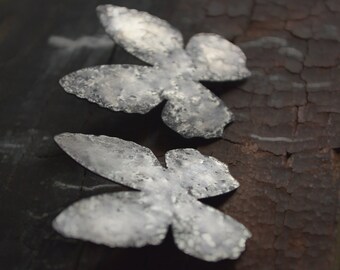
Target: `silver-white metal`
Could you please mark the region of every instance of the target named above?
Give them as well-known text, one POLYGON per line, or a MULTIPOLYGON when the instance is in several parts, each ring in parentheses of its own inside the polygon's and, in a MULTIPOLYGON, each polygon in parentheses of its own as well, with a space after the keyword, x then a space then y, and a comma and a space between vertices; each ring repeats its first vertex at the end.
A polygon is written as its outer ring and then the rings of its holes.
POLYGON ((82 69, 65 76, 59 81, 66 92, 74 94, 111 110, 145 114, 164 100, 168 100, 162 112, 162 118, 165 124, 186 138, 196 137, 213 138, 222 136, 225 125, 232 120, 232 114, 220 99, 198 81, 230 81, 241 80, 251 75, 246 66, 246 57, 239 47, 231 43, 219 35, 208 33, 195 34, 189 41, 185 49, 181 33, 165 21, 148 13, 122 7, 110 5, 104 5, 97 8, 98 15, 106 31, 117 44, 123 47, 131 54, 153 66, 121 65, 106 65, 82 69))
POLYGON ((245 248, 245 242, 251 235, 247 228, 229 216, 209 206, 202 204, 198 199, 219 195, 235 189, 240 185, 231 175, 227 166, 213 157, 204 156, 195 149, 179 149, 168 151, 166 155, 166 168, 162 166, 150 150, 135 143, 112 137, 65 133, 57 136, 55 140, 63 150, 75 160, 86 168, 108 179, 139 191, 119 192, 94 196, 78 201, 59 214, 53 222, 54 228, 65 236, 89 241, 113 247, 140 247, 146 245, 156 245, 161 243, 171 225, 175 242, 182 251, 195 257, 208 261, 216 261, 228 258, 237 259, 245 248))

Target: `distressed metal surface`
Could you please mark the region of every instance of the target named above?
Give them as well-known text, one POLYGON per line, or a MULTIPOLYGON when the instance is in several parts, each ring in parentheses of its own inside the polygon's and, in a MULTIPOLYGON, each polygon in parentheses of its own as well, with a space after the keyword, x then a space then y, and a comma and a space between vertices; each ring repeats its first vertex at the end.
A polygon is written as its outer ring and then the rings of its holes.
POLYGON ((168 169, 161 166, 150 150, 135 143, 112 137, 65 133, 55 137, 56 141, 63 150, 78 162, 90 170, 115 182, 134 188, 140 189, 142 192, 126 192, 94 196, 75 203, 59 214, 53 223, 55 229, 64 235, 70 237, 87 240, 112 247, 140 247, 147 244, 156 245, 162 241, 169 225, 173 225, 174 240, 178 247, 186 253, 198 258, 208 261, 216 261, 228 258, 237 259, 245 248, 245 242, 252 234, 240 223, 218 211, 195 200, 190 195, 200 198, 218 195, 235 189, 240 185, 230 174, 227 166, 214 158, 201 155, 196 149, 180 149, 169 151, 166 155, 166 162, 168 169))
POLYGON ((100 19, 108 34, 113 38, 114 42, 123 47, 130 53, 153 66, 147 67, 129 65, 115 66, 103 66, 83 69, 70 74, 61 79, 60 83, 67 92, 89 100, 111 110, 132 113, 145 113, 164 100, 168 101, 165 106, 162 115, 163 121, 172 129, 187 138, 196 137, 213 138, 222 136, 225 125, 232 120, 232 114, 220 99, 198 82, 199 80, 222 81, 242 80, 251 74, 246 67, 246 57, 240 48, 218 35, 214 34, 198 34, 192 37, 184 51, 183 46, 183 39, 181 33, 164 21, 147 13, 111 5, 104 5, 97 8, 100 19))

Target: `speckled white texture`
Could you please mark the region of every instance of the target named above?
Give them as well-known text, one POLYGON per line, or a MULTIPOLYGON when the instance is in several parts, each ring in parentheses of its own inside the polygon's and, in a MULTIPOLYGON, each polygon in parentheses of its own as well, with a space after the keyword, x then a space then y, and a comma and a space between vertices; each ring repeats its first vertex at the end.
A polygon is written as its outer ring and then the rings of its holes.
POLYGON ((115 111, 122 111, 130 113, 146 113, 162 101, 167 100, 162 116, 163 121, 172 129, 187 138, 196 137, 213 138, 222 136, 225 125, 232 121, 232 114, 220 99, 199 83, 200 80, 223 81, 241 80, 251 75, 246 66, 246 58, 240 48, 221 37, 215 34, 197 34, 191 38, 185 49, 183 47, 183 39, 181 33, 165 21, 144 12, 111 5, 104 5, 97 8, 99 17, 108 34, 112 37, 115 43, 122 46, 130 53, 153 66, 152 67, 128 65, 109 65, 83 69, 70 74, 61 79, 60 83, 66 91, 115 111))
POLYGON ((85 98, 90 101, 98 104, 103 107, 116 111, 124 111, 130 113, 146 113, 161 102, 162 84, 158 79, 158 75, 152 68, 144 66, 116 65, 104 65, 102 66, 93 67, 82 69, 70 74, 60 81, 66 92, 74 94, 81 98, 85 98))
POLYGON ((162 167, 157 159, 150 150, 135 143, 111 137, 65 133, 57 136, 55 140, 64 151, 83 166, 96 173, 113 181, 141 191, 120 192, 95 196, 76 202, 58 215, 53 223, 54 228, 64 236, 86 240, 112 247, 140 247, 148 244, 155 245, 160 244, 171 224, 175 242, 180 249, 190 255, 208 261, 217 261, 223 259, 237 259, 245 247, 245 242, 252 234, 240 223, 219 211, 196 200, 196 198, 204 198, 225 193, 237 188, 239 184, 230 174, 227 166, 214 158, 205 156, 193 149, 180 149, 172 150, 166 153, 166 160, 167 168, 162 167))

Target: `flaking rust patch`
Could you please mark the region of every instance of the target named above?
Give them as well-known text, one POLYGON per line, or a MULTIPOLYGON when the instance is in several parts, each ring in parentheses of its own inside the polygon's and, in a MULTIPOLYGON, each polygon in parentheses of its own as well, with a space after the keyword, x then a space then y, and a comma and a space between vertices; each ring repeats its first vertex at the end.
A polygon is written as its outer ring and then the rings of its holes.
POLYGON ((147 245, 157 245, 161 243, 171 225, 175 243, 185 253, 200 259, 208 261, 216 261, 224 259, 237 259, 245 248, 245 242, 252 235, 243 225, 232 218, 213 208, 196 200, 229 192, 237 188, 239 184, 231 175, 227 166, 213 157, 204 156, 195 149, 177 149, 166 152, 166 168, 162 166, 150 150, 135 143, 112 137, 65 133, 57 136, 55 140, 64 151, 79 163, 88 169, 110 180, 140 191, 117 192, 94 196, 78 201, 59 214, 53 222, 54 228, 65 236, 89 241, 113 247, 139 247, 147 245))
POLYGON ((162 118, 165 124, 186 138, 196 137, 213 138, 222 136, 224 128, 232 119, 232 114, 220 99, 198 81, 230 81, 241 80, 251 75, 246 66, 246 57, 240 48, 218 35, 209 33, 201 33, 193 36, 184 49, 183 39, 180 32, 165 21, 144 12, 111 5, 104 5, 97 8, 99 18, 106 31, 116 43, 124 48, 131 54, 153 66, 119 65, 106 65, 82 69, 65 76, 59 81, 67 92, 88 100, 111 110, 145 114, 164 100, 168 100, 162 112, 162 118))

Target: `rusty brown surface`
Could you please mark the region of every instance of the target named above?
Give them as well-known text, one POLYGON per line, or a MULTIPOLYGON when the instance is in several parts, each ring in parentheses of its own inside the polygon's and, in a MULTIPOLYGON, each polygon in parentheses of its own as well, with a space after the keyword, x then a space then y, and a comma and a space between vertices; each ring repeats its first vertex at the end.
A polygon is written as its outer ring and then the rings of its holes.
POLYGON ((84 46, 73 50, 55 46, 48 42, 52 35, 72 39, 103 34, 94 12, 95 6, 105 1, 51 1, 33 0, 17 1, 1 0, 0 5, 0 88, 0 177, 2 184, 0 188, 0 269, 222 269, 299 269, 339 269, 340 238, 338 233, 340 164, 340 45, 340 5, 338 0, 241 0, 109 1, 116 4, 147 11, 169 21, 183 32, 186 39, 198 32, 214 32, 224 36, 242 47, 248 57, 248 65, 254 76, 244 82, 233 84, 206 84, 209 88, 219 95, 235 114, 235 121, 226 128, 223 139, 210 141, 182 139, 162 124, 159 108, 144 116, 110 112, 64 93, 58 83, 59 78, 69 72, 87 66, 109 63, 134 63, 138 62, 119 48, 106 47, 94 48, 84 46), (232 196, 207 200, 243 223, 251 230, 253 237, 247 244, 247 249, 238 261, 223 261, 217 264, 205 263, 180 253, 172 242, 170 234, 162 246, 137 249, 112 249, 83 242, 63 238, 52 230, 50 222, 65 206, 79 199, 97 193, 118 190, 118 186, 92 188, 108 182, 89 173, 70 159, 55 146, 52 136, 65 131, 110 135, 137 142, 151 148, 161 159, 166 150, 181 147, 194 147, 229 164, 232 173, 242 185, 232 196))

